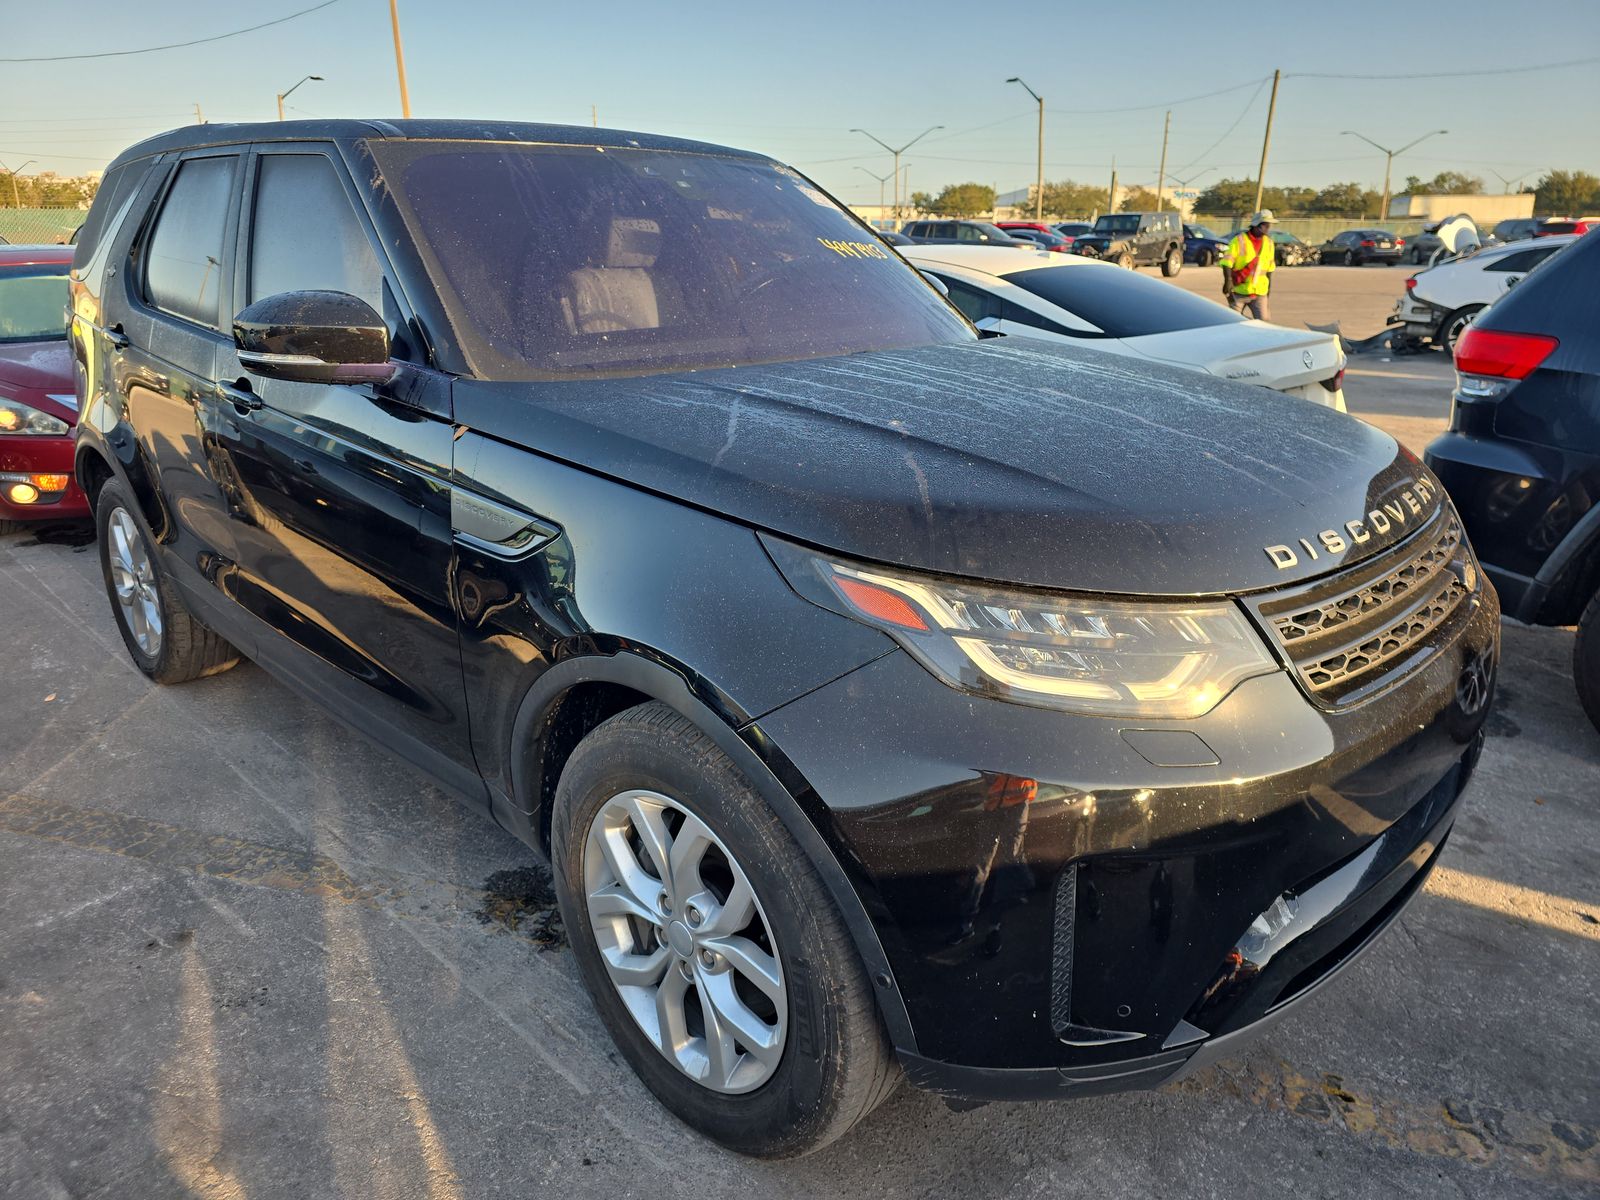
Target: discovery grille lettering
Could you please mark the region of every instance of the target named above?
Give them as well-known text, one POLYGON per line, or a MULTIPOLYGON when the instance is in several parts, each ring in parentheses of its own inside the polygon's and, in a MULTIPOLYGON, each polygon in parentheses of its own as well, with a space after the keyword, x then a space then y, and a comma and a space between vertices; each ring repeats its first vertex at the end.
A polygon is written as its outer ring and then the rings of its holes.
POLYGON ((1302 551, 1313 562, 1321 557, 1318 547, 1330 554, 1341 554, 1353 545, 1366 544, 1375 533, 1381 536, 1402 532, 1414 517, 1423 517, 1430 512, 1437 498, 1437 486, 1427 479, 1416 478, 1409 489, 1401 491, 1399 501, 1387 501, 1361 518, 1346 521, 1342 530, 1326 529, 1309 538, 1297 538, 1298 549, 1286 543, 1263 548, 1278 569, 1288 569, 1300 564, 1302 551))

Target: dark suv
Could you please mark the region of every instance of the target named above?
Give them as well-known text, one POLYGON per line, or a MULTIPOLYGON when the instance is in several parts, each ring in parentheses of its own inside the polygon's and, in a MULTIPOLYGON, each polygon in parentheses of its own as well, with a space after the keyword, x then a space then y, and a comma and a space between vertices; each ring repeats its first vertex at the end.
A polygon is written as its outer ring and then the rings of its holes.
POLYGON ((1586 235, 1530 274, 1465 328, 1454 349, 1457 377, 1448 430, 1427 448, 1427 461, 1452 494, 1510 614, 1530 623, 1578 626, 1574 649, 1574 672, 1579 695, 1589 717, 1600 730, 1600 287, 1600 235, 1586 235))
POLYGON ((1127 268, 1160 265, 1163 275, 1170 277, 1180 273, 1184 260, 1184 233, 1178 214, 1174 212, 1108 213, 1097 218, 1091 232, 1078 236, 1073 247, 1074 253, 1106 260, 1127 268))
POLYGON ((1155 1085, 1224 1053, 1327 981, 1400 912, 1434 865, 1479 752, 1498 642, 1498 612, 1442 491, 1418 461, 1374 428, 1301 401, 1166 366, 978 334, 929 282, 804 176, 761 155, 643 134, 461 120, 191 126, 134 146, 108 168, 73 264, 72 333, 83 392, 76 470, 96 506, 106 590, 129 655, 156 681, 194 680, 249 656, 336 718, 392 749, 549 857, 577 968, 622 1053, 659 1098, 693 1127, 743 1152, 795 1155, 833 1140, 887 1096, 903 1073, 921 1087, 978 1098, 1068 1096, 1155 1085))

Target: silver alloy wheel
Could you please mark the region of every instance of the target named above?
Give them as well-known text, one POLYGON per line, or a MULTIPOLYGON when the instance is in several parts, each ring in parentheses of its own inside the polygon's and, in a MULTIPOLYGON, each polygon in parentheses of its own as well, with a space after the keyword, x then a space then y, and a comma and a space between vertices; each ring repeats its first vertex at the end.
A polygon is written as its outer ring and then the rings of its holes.
POLYGON ((584 849, 584 890, 592 931, 613 986, 645 1035, 682 1072, 713 1091, 728 1094, 748 1092, 762 1085, 780 1065, 786 1039, 787 1005, 781 959, 765 914, 742 868, 716 834, 683 804, 652 791, 633 790, 617 794, 602 806, 591 823, 584 849))
POLYGON ((153 659, 159 654, 162 640, 162 622, 156 579, 143 539, 131 515, 120 506, 113 509, 107 526, 110 542, 108 558, 116 597, 124 624, 142 653, 153 659))
POLYGON ((1444 351, 1453 357, 1457 343, 1465 330, 1473 321, 1478 314, 1478 309, 1458 313, 1449 320, 1446 327, 1444 338, 1444 351))

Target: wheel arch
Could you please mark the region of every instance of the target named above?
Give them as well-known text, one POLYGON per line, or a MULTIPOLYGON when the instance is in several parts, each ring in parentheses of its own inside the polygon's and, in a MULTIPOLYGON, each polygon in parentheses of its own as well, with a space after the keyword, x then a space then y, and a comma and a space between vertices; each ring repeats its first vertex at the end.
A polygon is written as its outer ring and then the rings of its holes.
POLYGON ((77 482, 87 498, 91 512, 95 510, 101 489, 114 476, 113 468, 102 453, 97 449, 80 441, 76 448, 74 469, 77 482))
POLYGON ((842 914, 854 944, 872 980, 880 1013, 896 1049, 915 1053, 916 1041, 909 1016, 885 950, 860 894, 819 825, 796 796, 805 794, 820 808, 820 801, 776 748, 768 745, 759 753, 725 714, 704 699, 704 686, 696 687, 687 671, 624 649, 609 655, 588 655, 567 659, 546 670, 526 693, 512 725, 511 780, 520 828, 512 830, 549 857, 551 802, 568 758, 582 737, 605 719, 638 704, 659 700, 695 723, 739 767, 811 861, 842 914), (764 755, 775 755, 789 783, 782 781, 764 755))
POLYGON ((1595 505, 1586 512, 1545 560, 1514 615, 1519 619, 1545 625, 1565 625, 1575 623, 1590 600, 1600 588, 1600 505, 1595 505))

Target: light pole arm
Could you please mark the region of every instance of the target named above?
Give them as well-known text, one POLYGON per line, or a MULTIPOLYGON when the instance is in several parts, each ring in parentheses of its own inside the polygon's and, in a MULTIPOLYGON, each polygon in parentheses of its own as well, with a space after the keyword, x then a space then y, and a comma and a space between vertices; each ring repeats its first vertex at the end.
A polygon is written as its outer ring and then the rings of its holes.
POLYGON ((1437 135, 1448 133, 1448 130, 1437 130, 1430 131, 1398 150, 1393 152, 1395 156, 1402 154, 1419 144, 1428 138, 1437 135))
POLYGON ((894 148, 863 129, 856 128, 852 128, 850 132, 860 133, 866 136, 892 154, 899 153, 894 148))
POLYGON ((1388 148, 1379 144, 1363 135, 1354 131, 1342 131, 1342 135, 1347 136, 1355 136, 1387 155, 1392 156, 1398 152, 1392 151, 1388 148))

